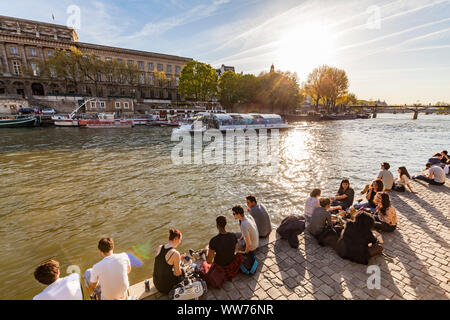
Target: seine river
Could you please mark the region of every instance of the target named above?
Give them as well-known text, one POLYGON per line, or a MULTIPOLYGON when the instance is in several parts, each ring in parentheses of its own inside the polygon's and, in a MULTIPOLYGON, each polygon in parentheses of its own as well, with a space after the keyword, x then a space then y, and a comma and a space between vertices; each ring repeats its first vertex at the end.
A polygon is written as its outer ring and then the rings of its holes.
POLYGON ((171 141, 171 128, 141 127, 125 129, 42 128, 6 129, 0 130, 0 171, 1 175, 0 210, 0 299, 30 299, 44 288, 33 277, 34 267, 52 257, 61 263, 63 277, 69 265, 78 265, 82 272, 101 259, 96 245, 102 236, 113 236, 117 252, 129 251, 134 245, 150 253, 142 266, 133 269, 130 275, 131 285, 152 276, 154 250, 167 239, 169 226, 179 228, 183 234, 183 242, 180 247, 181 252, 206 245, 215 232, 215 217, 220 214, 227 216, 229 229, 238 230, 238 223, 233 221, 230 208, 236 204, 245 205, 245 196, 252 193, 265 205, 276 224, 289 214, 302 214, 305 199, 312 188, 321 187, 324 194, 336 194, 341 178, 348 177, 357 192, 378 173, 381 161, 389 161, 395 173, 398 166, 406 166, 411 173, 422 170, 427 159, 434 153, 450 148, 450 116, 420 115, 418 121, 411 121, 412 114, 379 114, 377 119, 326 122, 296 123, 293 128, 280 134, 278 171, 272 176, 255 165, 173 165, 170 154, 176 143, 171 141))

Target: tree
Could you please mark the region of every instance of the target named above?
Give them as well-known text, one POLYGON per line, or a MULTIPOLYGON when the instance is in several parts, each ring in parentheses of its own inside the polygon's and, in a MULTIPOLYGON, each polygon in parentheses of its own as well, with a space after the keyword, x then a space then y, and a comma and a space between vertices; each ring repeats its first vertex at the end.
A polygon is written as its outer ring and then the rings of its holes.
POLYGON ((186 96, 194 98, 197 101, 208 101, 217 94, 217 85, 218 79, 216 71, 211 66, 194 60, 185 65, 181 73, 178 91, 186 96))
POLYGON ((232 108, 235 103, 239 102, 239 94, 240 76, 233 71, 226 71, 219 79, 218 85, 219 89, 219 100, 222 105, 226 108, 232 108))
POLYGON ((315 106, 317 112, 318 112, 318 108, 320 101, 325 93, 325 86, 324 77, 326 73, 327 66, 319 66, 312 71, 308 76, 307 80, 304 86, 304 92, 309 96, 310 96, 315 106))
POLYGON ((345 71, 334 67, 323 65, 313 70, 308 76, 307 82, 304 86, 305 93, 309 95, 315 103, 316 111, 318 111, 318 106, 320 102, 327 107, 328 113, 331 110, 335 111, 338 100, 343 98, 348 93, 348 78, 345 71))

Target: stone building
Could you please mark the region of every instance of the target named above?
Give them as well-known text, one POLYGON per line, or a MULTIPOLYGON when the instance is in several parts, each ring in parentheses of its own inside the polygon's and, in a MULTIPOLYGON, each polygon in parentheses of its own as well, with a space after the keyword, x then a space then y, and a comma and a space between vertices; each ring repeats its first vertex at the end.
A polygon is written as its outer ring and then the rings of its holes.
POLYGON ((8 96, 12 98, 25 98, 31 102, 54 106, 56 102, 67 101, 77 101, 81 98, 91 97, 94 91, 97 97, 107 99, 128 98, 142 105, 163 105, 184 100, 177 92, 178 80, 184 65, 193 59, 170 55, 106 46, 79 42, 75 30, 65 26, 9 17, 0 16, 0 96, 8 96), (61 80, 40 76, 38 68, 38 62, 50 58, 55 49, 69 49, 76 46, 83 54, 93 54, 100 59, 107 61, 113 59, 130 64, 135 64, 140 70, 138 83, 134 85, 118 82, 104 74, 99 74, 98 79, 99 83, 95 91, 93 83, 87 80, 77 89, 64 86, 61 80), (163 71, 168 79, 164 84, 155 80, 154 73, 163 71), (25 69, 32 70, 32 74, 23 72, 25 69))

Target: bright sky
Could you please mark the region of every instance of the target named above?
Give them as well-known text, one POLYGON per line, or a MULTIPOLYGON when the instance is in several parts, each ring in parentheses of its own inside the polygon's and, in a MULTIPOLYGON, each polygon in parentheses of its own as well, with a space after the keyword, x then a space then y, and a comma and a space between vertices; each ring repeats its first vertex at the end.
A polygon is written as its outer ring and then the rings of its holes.
POLYGON ((302 82, 313 68, 324 63, 347 70, 350 81, 350 90, 362 99, 380 99, 392 104, 450 102, 450 0, 402 0, 398 1, 350 0, 285 0, 281 1, 265 0, 103 0, 90 1, 71 0, 0 0, 2 4, 0 14, 47 22, 51 22, 54 13, 56 23, 66 25, 72 13, 68 12, 70 4, 80 7, 80 25, 77 31, 80 41, 185 56, 209 63, 218 68, 222 64, 235 66, 238 72, 257 74, 262 71, 268 71, 273 62, 277 69, 297 72, 302 82))

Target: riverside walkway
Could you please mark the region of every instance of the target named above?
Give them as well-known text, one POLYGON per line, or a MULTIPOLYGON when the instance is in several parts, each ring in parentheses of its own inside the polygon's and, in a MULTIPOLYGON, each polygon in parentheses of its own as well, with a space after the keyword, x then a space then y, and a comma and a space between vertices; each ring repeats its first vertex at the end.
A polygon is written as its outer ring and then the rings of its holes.
MULTIPOLYGON (((450 299, 450 179, 446 178, 446 186, 431 186, 421 181, 412 181, 412 187, 418 194, 389 192, 393 204, 397 210, 398 222, 397 230, 392 233, 383 233, 385 255, 378 256, 371 259, 370 264, 378 266, 381 271, 381 289, 367 289, 368 276, 367 267, 340 258, 331 248, 320 247, 312 236, 306 233, 299 236, 300 244, 299 249, 290 248, 287 241, 280 239, 274 231, 257 250, 257 257, 259 264, 257 271, 253 276, 246 276, 240 273, 230 282, 226 282, 221 290, 208 288, 208 293, 201 299, 240 300, 267 300, 284 299, 307 300, 390 299, 394 300, 401 299, 413 300, 424 299, 450 299)), ((143 282, 130 287, 130 294, 135 295, 139 298, 143 298, 143 282)), ((144 299, 168 299, 168 297, 159 293, 153 288, 152 294, 144 299)))

